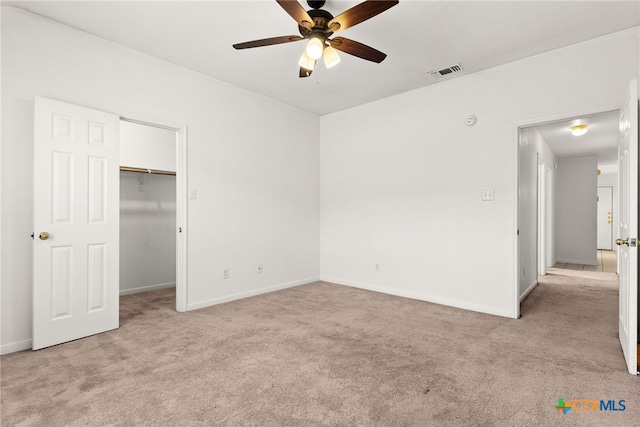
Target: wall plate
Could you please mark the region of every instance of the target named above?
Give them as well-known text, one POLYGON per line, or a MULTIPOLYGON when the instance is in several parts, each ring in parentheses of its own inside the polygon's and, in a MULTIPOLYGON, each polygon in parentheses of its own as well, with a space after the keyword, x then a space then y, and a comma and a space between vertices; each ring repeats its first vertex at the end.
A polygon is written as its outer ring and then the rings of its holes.
POLYGON ((476 116, 472 115, 471 115, 467 117, 466 116, 465 123, 468 126, 473 126, 476 122, 476 116))

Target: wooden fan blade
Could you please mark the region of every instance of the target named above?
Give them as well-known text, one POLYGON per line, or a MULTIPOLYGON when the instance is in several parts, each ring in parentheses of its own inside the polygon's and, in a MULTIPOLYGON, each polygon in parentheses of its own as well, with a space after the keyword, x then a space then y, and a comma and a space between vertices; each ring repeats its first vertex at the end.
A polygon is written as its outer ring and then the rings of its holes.
POLYGON ((273 45, 278 44, 287 43, 297 41, 303 39, 303 37, 295 35, 290 36, 282 36, 264 39, 257 40, 235 44, 232 46, 236 49, 242 49, 273 45))
POLYGON ((333 32, 341 31, 358 24, 375 16, 394 6, 400 2, 398 0, 386 1, 370 0, 359 4, 344 12, 331 20, 327 24, 327 28, 333 32))
POLYGON ((301 78, 305 78, 310 76, 312 74, 312 70, 307 69, 302 67, 300 67, 299 73, 299 77, 301 78))
POLYGON ((382 62, 386 58, 386 54, 382 52, 356 41, 341 37, 336 37, 330 41, 331 46, 336 49, 363 59, 378 63, 382 62))
POLYGON ((314 23, 313 19, 309 15, 305 9, 295 0, 276 0, 279 5, 301 26, 310 29, 313 27, 314 23))

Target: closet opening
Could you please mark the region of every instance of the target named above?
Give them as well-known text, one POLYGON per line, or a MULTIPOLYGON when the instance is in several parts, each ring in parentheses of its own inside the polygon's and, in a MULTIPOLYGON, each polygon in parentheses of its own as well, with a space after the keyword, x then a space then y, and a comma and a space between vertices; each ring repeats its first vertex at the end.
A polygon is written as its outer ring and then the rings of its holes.
POLYGON ((180 136, 178 130, 121 119, 120 126, 120 296, 143 293, 145 301, 161 301, 175 303, 178 310, 176 286, 179 281, 179 247, 181 227, 178 221, 178 188, 177 181, 179 169, 177 158, 180 136))

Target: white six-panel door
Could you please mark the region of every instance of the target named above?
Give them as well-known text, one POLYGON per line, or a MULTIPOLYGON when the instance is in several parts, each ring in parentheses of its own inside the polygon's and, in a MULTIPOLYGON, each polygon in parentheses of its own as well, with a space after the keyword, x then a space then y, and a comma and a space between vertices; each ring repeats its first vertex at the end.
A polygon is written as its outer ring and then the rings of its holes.
POLYGON ((636 241, 638 236, 638 89, 637 80, 631 82, 624 107, 621 111, 620 120, 619 167, 619 203, 620 207, 618 221, 620 238, 616 242, 620 246, 619 255, 619 279, 620 283, 619 296, 619 337, 629 373, 637 374, 637 340, 638 278, 638 250, 636 241))
POLYGON ((118 116, 87 108, 40 97, 35 97, 34 144, 34 220, 33 283, 33 350, 38 349, 117 328, 119 312, 119 205, 118 116))

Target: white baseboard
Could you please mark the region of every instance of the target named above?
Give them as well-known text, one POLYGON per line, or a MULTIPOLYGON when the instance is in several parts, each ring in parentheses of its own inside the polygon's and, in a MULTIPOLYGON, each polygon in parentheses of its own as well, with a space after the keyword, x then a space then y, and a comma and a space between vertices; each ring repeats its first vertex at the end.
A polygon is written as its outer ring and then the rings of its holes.
MULTIPOLYGON (((284 289, 319 281, 320 277, 309 278, 268 287, 218 298, 188 305, 187 309, 188 311, 235 300, 249 297, 284 289)), ((32 340, 25 340, 19 342, 7 344, 0 346, 0 355, 8 354, 20 351, 27 350, 32 348, 32 340)), ((124 295, 147 291, 167 288, 175 286, 175 283, 168 283, 166 284, 154 285, 124 290, 120 290, 120 295, 124 295)))
POLYGON ((558 258, 556 262, 564 263, 579 264, 593 265, 597 265, 597 260, 594 262, 593 260, 575 259, 558 258))
POLYGON ((141 287, 126 289, 122 289, 118 292, 120 296, 150 291, 168 288, 175 287, 177 283, 173 282, 174 283, 170 283, 151 285, 141 287))
POLYGON ((26 350, 30 350, 32 347, 32 340, 26 340, 18 342, 7 344, 0 346, 0 355, 4 355, 20 351, 26 350))
POLYGON ((258 289, 225 296, 199 302, 193 303, 187 305, 187 311, 203 308, 236 300, 263 294, 275 291, 302 285, 319 281, 321 277, 312 277, 304 279, 258 289))
POLYGON ((537 285, 538 284, 537 280, 534 280, 519 298, 520 303, 522 303, 526 297, 530 294, 537 285))
POLYGON ((503 310, 493 307, 452 299, 439 297, 427 294, 393 288, 383 287, 329 277, 322 277, 321 280, 331 283, 378 292, 391 295, 419 300, 438 304, 467 310, 509 318, 514 318, 514 314, 507 310, 503 310))

